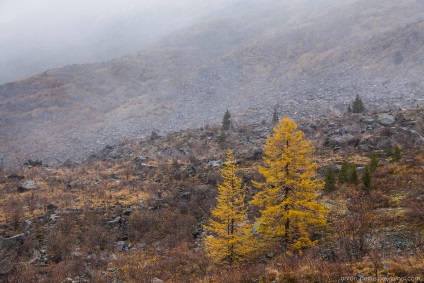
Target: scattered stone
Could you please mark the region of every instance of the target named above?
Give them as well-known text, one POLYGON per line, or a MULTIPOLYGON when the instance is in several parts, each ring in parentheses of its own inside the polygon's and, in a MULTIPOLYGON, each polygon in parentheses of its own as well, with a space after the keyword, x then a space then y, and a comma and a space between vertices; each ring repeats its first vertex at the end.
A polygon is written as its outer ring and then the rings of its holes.
POLYGON ((53 203, 51 203, 47 205, 46 208, 48 210, 52 211, 58 209, 58 206, 53 203))
POLYGON ((69 183, 68 182, 68 187, 70 188, 82 186, 88 185, 90 183, 89 180, 83 179, 79 179, 74 181, 73 181, 69 183))
POLYGON ((162 139, 162 138, 156 131, 152 131, 150 137, 151 140, 155 140, 162 139))
POLYGON ((107 222, 110 224, 118 224, 122 223, 122 218, 118 216, 118 218, 117 216, 114 220, 107 222))
POLYGON ((221 160, 211 160, 213 161, 209 161, 207 165, 210 167, 219 167, 223 165, 223 161, 221 160))
POLYGON ((139 208, 143 208, 143 200, 139 200, 137 203, 137 205, 139 208))
POLYGON ((0 241, 0 258, 4 258, 4 257, 9 251, 18 249, 23 245, 24 239, 24 235, 23 233, 9 238, 4 238, 4 239, 0 241))
POLYGON ((59 215, 52 213, 54 214, 51 214, 49 219, 51 220, 49 221, 56 222, 56 219, 60 217, 61 216, 57 216, 59 215))
POLYGON ((108 176, 108 179, 113 180, 118 180, 122 178, 117 174, 112 174, 108 176))
POLYGON ((24 176, 15 174, 12 174, 8 176, 9 179, 13 179, 22 180, 25 178, 24 176))
POLYGON ((31 159, 27 160, 23 165, 25 166, 32 167, 42 166, 42 161, 40 160, 32 160, 31 159))
POLYGON ((368 116, 365 116, 361 117, 361 122, 362 122, 366 124, 370 124, 374 122, 374 119, 372 117, 368 116))
POLYGON ((378 123, 384 126, 393 126, 396 121, 396 119, 394 115, 393 114, 383 113, 378 115, 378 123))
POLYGON ((122 214, 123 215, 127 216, 131 215, 134 211, 134 209, 133 208, 129 208, 125 210, 124 210, 122 214))
POLYGON ((191 199, 191 193, 189 192, 183 192, 180 197, 182 198, 180 199, 189 200, 191 199))
POLYGON ((70 168, 70 167, 74 166, 74 163, 69 159, 67 159, 64 163, 63 162, 61 166, 70 168))
POLYGON ((27 230, 31 227, 32 223, 30 220, 25 220, 24 222, 25 226, 25 230, 27 230))
POLYGON ((187 174, 188 172, 189 177, 194 177, 196 173, 195 167, 193 166, 188 166, 186 170, 187 174))
POLYGON ((153 278, 152 283, 164 283, 164 281, 158 278, 153 278))
POLYGON ((35 183, 35 181, 29 180, 31 181, 27 181, 22 184, 18 187, 18 191, 20 192, 23 192, 31 190, 37 189, 37 187, 35 183))
POLYGON ((124 250, 124 249, 128 249, 129 248, 129 244, 128 244, 124 241, 118 241, 116 244, 116 248, 114 249, 118 252, 120 252, 124 250))

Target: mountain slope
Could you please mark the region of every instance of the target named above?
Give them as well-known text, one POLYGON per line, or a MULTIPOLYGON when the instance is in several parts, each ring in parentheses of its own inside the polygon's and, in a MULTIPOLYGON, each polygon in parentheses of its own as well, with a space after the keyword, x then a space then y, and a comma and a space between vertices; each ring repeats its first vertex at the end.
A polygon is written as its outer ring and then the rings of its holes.
POLYGON ((234 114, 257 121, 268 117, 275 106, 282 114, 297 117, 308 117, 326 113, 341 114, 356 94, 361 95, 369 108, 411 107, 422 103, 424 46, 424 12, 422 1, 313 1, 268 1, 244 1, 220 13, 213 14, 202 23, 179 31, 135 54, 100 64, 75 65, 49 71, 27 79, 0 86, 0 97, 2 154, 9 163, 30 158, 40 158, 50 163, 60 163, 68 159, 82 160, 88 153, 127 137, 131 138, 145 135, 156 129, 166 131, 218 122, 227 108, 234 114))

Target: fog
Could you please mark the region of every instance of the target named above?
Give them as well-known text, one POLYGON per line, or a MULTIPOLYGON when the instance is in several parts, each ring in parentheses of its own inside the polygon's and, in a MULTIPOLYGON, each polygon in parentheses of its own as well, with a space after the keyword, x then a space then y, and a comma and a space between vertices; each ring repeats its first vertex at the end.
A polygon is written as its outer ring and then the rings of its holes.
POLYGON ((141 49, 147 45, 176 30, 200 20, 209 15, 239 0, 189 0, 181 1, 159 0, 110 0, 106 1, 94 0, 87 1, 79 0, 0 0, 0 83, 21 79, 49 68, 55 68, 69 64, 97 62, 115 58, 141 49))

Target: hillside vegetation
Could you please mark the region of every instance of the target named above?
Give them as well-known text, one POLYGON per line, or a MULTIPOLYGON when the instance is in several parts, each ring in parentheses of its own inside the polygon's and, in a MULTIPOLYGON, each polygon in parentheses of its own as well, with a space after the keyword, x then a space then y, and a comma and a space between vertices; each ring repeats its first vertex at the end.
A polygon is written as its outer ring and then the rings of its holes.
MULTIPOLYGON (((207 125, 201 128, 172 132, 164 136, 153 133, 150 137, 106 147, 92 156, 84 163, 58 167, 49 167, 32 160, 20 170, 4 170, 0 176, 0 280, 7 282, 315 282, 337 282, 360 275, 367 277, 381 276, 381 283, 388 277, 398 278, 394 282, 417 282, 424 277, 424 187, 424 123, 423 108, 393 113, 376 113, 350 114, 340 117, 323 116, 318 119, 301 119, 296 122, 316 149, 313 157, 319 174, 316 180, 322 183, 329 168, 333 169, 337 176, 334 189, 318 191, 318 202, 328 210, 326 228, 313 234, 314 247, 303 248, 301 253, 288 253, 279 248, 261 251, 253 258, 239 265, 216 264, 205 250, 206 225, 216 204, 217 185, 223 182, 221 174, 227 149, 233 149, 238 168, 236 173, 245 189, 245 205, 249 203, 260 190, 253 182, 260 183, 266 181, 258 170, 264 154, 263 146, 273 126, 270 119, 249 124, 232 118, 232 125, 223 138, 219 124, 207 125), (357 174, 358 181, 340 178, 345 163, 357 174), (370 184, 367 188, 362 179, 370 164, 374 164, 370 184), (375 157, 379 160, 377 165, 370 160, 375 157), (394 148, 401 149, 395 154, 394 148)), ((255 205, 247 205, 248 222, 253 223, 259 212, 255 205)))

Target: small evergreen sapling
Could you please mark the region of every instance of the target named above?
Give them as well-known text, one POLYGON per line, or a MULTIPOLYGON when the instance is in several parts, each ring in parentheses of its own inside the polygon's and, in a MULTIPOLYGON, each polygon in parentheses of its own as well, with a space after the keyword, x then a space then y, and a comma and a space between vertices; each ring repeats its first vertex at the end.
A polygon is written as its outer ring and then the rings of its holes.
POLYGON ((332 191, 335 189, 336 181, 336 176, 333 168, 331 167, 329 167, 326 173, 324 181, 325 183, 324 189, 327 191, 332 191))
POLYGON ((231 126, 231 119, 230 121, 231 116, 230 112, 227 110, 224 115, 222 123, 222 130, 225 131, 229 130, 231 126))
POLYGON ((279 119, 278 114, 276 109, 274 108, 273 116, 272 120, 272 124, 275 125, 279 122, 279 119))
POLYGON ((356 97, 353 103, 352 102, 351 112, 356 113, 360 113, 364 111, 365 109, 364 103, 363 102, 359 95, 356 95, 356 97))
POLYGON ((375 154, 374 152, 370 154, 370 161, 369 166, 371 173, 375 172, 375 171, 377 168, 379 164, 379 159, 376 153, 375 154))
POLYGON ((344 161, 341 166, 341 168, 338 174, 338 179, 340 184, 343 184, 347 182, 348 181, 349 165, 346 161, 344 161))
POLYGON ((349 169, 348 180, 349 183, 357 185, 359 184, 358 176, 356 168, 356 165, 352 164, 349 169))
POLYGON ((395 145, 393 150, 392 157, 391 161, 394 162, 399 162, 402 157, 400 149, 398 145, 395 145))
POLYGON ((368 165, 367 167, 366 165, 365 170, 362 176, 362 180, 364 188, 365 189, 370 189, 372 185, 372 178, 371 171, 368 165))

